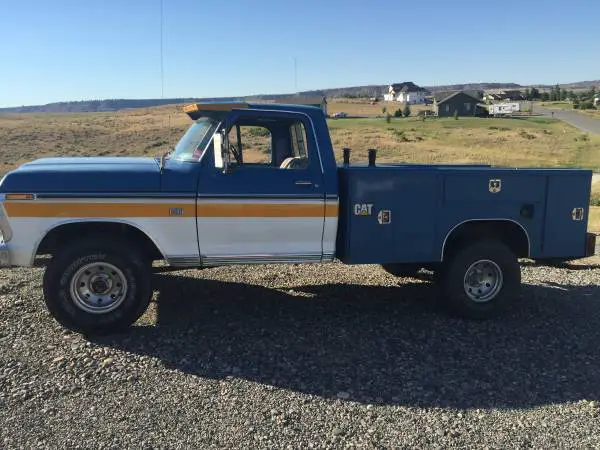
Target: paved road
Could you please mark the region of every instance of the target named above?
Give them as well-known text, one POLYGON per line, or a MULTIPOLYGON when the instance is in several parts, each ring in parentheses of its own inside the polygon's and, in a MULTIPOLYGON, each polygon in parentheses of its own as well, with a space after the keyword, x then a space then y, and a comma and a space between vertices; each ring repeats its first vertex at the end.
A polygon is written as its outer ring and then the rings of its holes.
POLYGON ((553 111, 555 117, 580 129, 583 131, 596 134, 600 134, 600 119, 597 119, 572 110, 551 109, 535 106, 534 108, 534 112, 546 115, 551 116, 553 111))

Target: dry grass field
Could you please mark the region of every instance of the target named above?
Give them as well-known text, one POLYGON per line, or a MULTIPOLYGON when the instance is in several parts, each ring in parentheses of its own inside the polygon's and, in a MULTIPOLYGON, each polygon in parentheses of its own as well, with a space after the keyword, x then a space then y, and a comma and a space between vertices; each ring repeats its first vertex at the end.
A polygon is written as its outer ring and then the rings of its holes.
MULTIPOLYGON (((391 113, 401 105, 382 102, 372 105, 367 102, 349 101, 331 101, 328 106, 330 113, 344 111, 351 115, 364 115, 370 118, 328 120, 337 160, 341 160, 342 147, 351 147, 353 161, 366 161, 368 148, 378 149, 378 161, 428 163, 488 163, 497 165, 545 167, 586 167, 600 172, 600 137, 585 134, 562 122, 548 118, 530 117, 515 119, 485 118, 449 118, 421 120, 415 117, 394 119, 389 123, 381 117, 381 107, 386 106, 391 113)), ((128 110, 107 113, 47 114, 0 114, 0 175, 27 161, 46 156, 66 155, 71 156, 112 155, 154 156, 159 155, 175 144, 191 122, 178 106, 155 108, 128 110)), ((590 215, 595 227, 600 230, 600 214, 596 210, 590 215)), ((595 183, 594 196, 600 198, 600 184, 595 183)), ((420 108, 412 107, 413 115, 420 108)))
POLYGON ((590 207, 590 212, 588 224, 589 229, 594 231, 596 232, 600 232, 600 207, 590 207))
MULTIPOLYGON (((351 99, 335 99, 328 102, 328 113, 332 115, 339 112, 344 112, 351 116, 382 117, 386 115, 382 112, 382 108, 386 107, 386 113, 388 112, 393 115, 396 110, 403 109, 404 105, 396 102, 391 102, 383 101, 372 104, 364 101, 351 99)), ((411 105, 411 114, 416 115, 419 111, 432 108, 431 106, 421 105, 411 105)))
POLYGON ((0 114, 0 172, 4 173, 24 162, 47 156, 93 156, 114 155, 125 156, 158 155, 176 142, 190 123, 189 118, 177 107, 164 107, 160 108, 128 110, 107 113, 47 114, 0 114))
POLYGON ((421 120, 416 118, 393 119, 389 124, 383 119, 332 120, 329 124, 336 154, 339 159, 343 147, 353 148, 353 158, 366 160, 367 148, 378 149, 378 160, 387 161, 430 163, 488 163, 497 165, 547 167, 584 167, 596 170, 600 167, 600 137, 587 135, 562 122, 548 118, 532 117, 509 119, 483 118, 446 118, 421 120))

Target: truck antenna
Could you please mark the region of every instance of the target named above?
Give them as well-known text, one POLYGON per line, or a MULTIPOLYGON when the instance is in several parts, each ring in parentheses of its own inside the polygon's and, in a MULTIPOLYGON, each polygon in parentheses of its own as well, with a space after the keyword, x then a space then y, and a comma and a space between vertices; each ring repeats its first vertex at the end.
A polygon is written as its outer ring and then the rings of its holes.
POLYGON ((163 47, 163 42, 164 28, 163 24, 164 20, 164 9, 163 0, 159 0, 160 8, 160 67, 161 89, 161 99, 164 99, 164 68, 163 47))
POLYGON ((293 57, 294 67, 294 89, 295 93, 298 93, 297 84, 297 63, 296 56, 293 57))

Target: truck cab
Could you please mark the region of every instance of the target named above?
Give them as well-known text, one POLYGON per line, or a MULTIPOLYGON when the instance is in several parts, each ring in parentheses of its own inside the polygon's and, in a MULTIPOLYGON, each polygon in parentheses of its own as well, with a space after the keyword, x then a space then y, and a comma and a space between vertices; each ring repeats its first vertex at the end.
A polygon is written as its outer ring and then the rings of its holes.
POLYGON ((193 122, 174 148, 159 158, 45 158, 26 163, 6 175, 0 183, 0 229, 4 238, 0 246, 0 264, 7 266, 31 266, 38 255, 50 255, 43 282, 45 304, 55 319, 70 330, 91 333, 109 332, 132 325, 145 310, 150 300, 152 261, 163 260, 175 267, 208 267, 235 264, 299 263, 325 263, 337 260, 346 264, 377 264, 395 276, 411 275, 423 267, 434 271, 442 297, 451 310, 464 317, 478 319, 494 317, 518 299, 520 280, 519 258, 556 261, 587 257, 596 253, 596 235, 586 231, 592 172, 588 170, 509 168, 475 165, 378 164, 375 151, 370 151, 368 163, 350 164, 350 150, 345 148, 343 164, 337 164, 323 111, 317 107, 260 103, 210 103, 188 105, 183 109, 193 122))
POLYGON ((213 142, 203 154, 200 162, 197 192, 197 219, 199 255, 201 264, 209 266, 213 265, 255 262, 285 263, 318 262, 331 261, 334 257, 338 215, 338 193, 336 163, 327 130, 321 129, 325 121, 315 122, 311 116, 316 108, 296 106, 292 109, 275 105, 266 106, 259 108, 239 108, 225 116, 215 116, 211 119, 200 117, 207 113, 189 108, 187 113, 196 120, 222 120, 222 125, 213 142))

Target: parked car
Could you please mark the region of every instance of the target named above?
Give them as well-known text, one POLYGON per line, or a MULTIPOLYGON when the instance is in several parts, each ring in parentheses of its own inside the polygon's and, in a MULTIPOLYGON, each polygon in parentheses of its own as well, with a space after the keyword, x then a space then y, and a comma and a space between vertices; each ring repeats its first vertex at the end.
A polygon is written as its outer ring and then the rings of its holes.
POLYGON ((349 115, 347 113, 343 112, 338 112, 333 114, 332 118, 336 119, 341 118, 345 118, 349 115))

